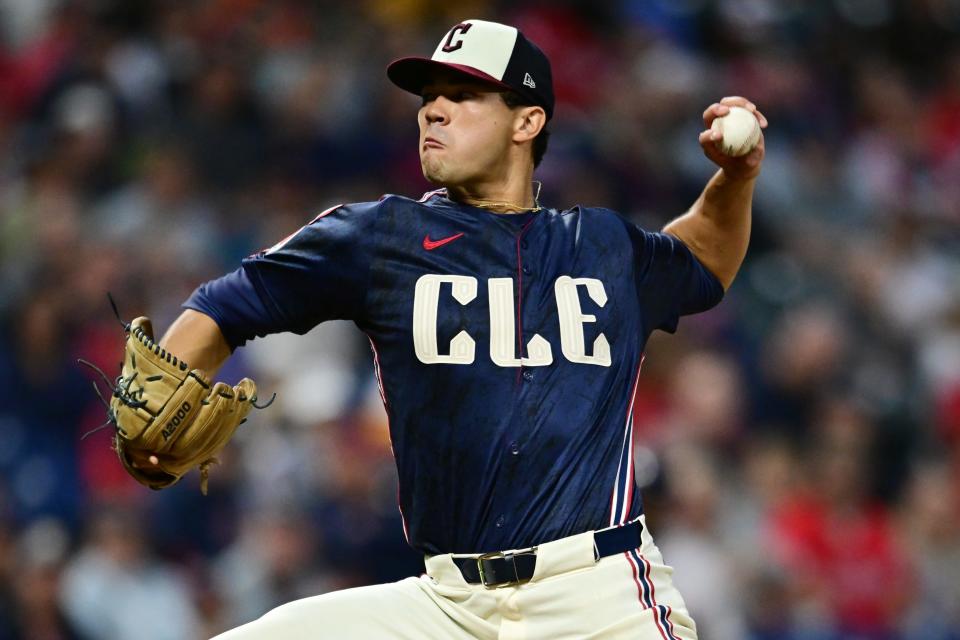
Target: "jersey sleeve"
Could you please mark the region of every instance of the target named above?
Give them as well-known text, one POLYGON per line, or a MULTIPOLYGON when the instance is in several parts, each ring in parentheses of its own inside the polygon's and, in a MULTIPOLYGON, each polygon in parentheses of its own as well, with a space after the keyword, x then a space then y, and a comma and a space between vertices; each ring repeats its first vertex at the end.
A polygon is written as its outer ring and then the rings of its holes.
POLYGON ((332 319, 363 320, 366 293, 375 250, 375 231, 378 203, 366 203, 361 205, 343 205, 329 209, 282 241, 243 260, 239 269, 220 278, 205 283, 196 289, 183 306, 205 313, 215 320, 232 350, 253 338, 281 332, 305 333, 321 322, 332 319))
POLYGON ((639 297, 648 321, 649 331, 659 329, 672 333, 676 331, 680 316, 702 312, 712 308, 722 300, 724 291, 721 283, 694 255, 678 237, 662 232, 648 232, 631 224, 636 260, 636 271, 639 297))

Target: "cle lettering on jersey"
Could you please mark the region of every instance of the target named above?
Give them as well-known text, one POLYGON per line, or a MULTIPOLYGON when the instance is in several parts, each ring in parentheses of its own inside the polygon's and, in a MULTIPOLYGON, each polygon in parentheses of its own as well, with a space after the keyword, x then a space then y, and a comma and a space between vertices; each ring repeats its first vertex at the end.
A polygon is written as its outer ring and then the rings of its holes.
MULTIPOLYGON (((446 354, 440 354, 436 329, 441 283, 451 283, 452 297, 461 305, 467 305, 477 297, 477 279, 469 276, 425 274, 416 281, 413 311, 413 336, 416 356, 423 364, 446 364, 471 365, 475 360, 476 343, 465 328, 451 340, 446 354)), ((582 285, 596 304, 602 308, 606 303, 607 298, 602 282, 593 278, 573 278, 565 275, 558 278, 555 283, 556 310, 559 322, 562 353, 567 361, 609 367, 611 363, 610 345, 602 332, 594 340, 592 354, 586 354, 583 324, 597 321, 594 315, 582 313, 577 286, 582 285)), ((526 346, 527 356, 519 357, 516 353, 515 331, 514 282, 512 278, 489 278, 488 283, 490 338, 490 360, 499 367, 538 367, 551 365, 553 361, 553 351, 550 343, 538 334, 533 334, 526 346)))

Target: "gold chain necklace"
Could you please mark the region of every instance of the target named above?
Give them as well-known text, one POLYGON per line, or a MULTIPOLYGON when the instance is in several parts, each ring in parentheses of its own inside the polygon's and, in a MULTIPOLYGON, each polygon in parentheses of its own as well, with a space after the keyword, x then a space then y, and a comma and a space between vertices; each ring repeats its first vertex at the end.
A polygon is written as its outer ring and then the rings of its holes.
POLYGON ((539 202, 539 197, 542 186, 541 181, 534 181, 537 187, 535 197, 534 195, 535 206, 531 207, 524 207, 514 203, 493 201, 481 199, 465 203, 472 206, 489 210, 496 208, 505 208, 515 213, 537 212, 543 209, 539 202))

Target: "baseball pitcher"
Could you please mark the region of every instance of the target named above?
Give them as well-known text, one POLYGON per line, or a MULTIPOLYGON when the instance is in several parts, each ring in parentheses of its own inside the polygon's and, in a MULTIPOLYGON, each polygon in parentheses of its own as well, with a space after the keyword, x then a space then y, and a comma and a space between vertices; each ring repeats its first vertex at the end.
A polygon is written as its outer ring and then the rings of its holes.
POLYGON ((349 638, 486 639, 632 638, 671 640, 696 638, 695 626, 646 525, 634 478, 632 410, 647 338, 655 329, 674 332, 680 316, 705 311, 718 303, 740 267, 748 245, 752 194, 764 154, 763 136, 752 152, 736 158, 721 153, 712 123, 736 105, 748 109, 763 128, 767 121, 749 100, 728 97, 704 110, 700 146, 719 168, 690 210, 657 233, 643 230, 611 210, 579 205, 564 209, 541 206, 532 176, 545 151, 554 104, 550 63, 516 27, 470 19, 449 29, 430 58, 407 57, 391 63, 386 74, 400 88, 421 96, 418 146, 424 176, 439 188, 418 199, 389 195, 372 202, 332 206, 279 243, 244 260, 237 270, 200 286, 158 344, 145 317, 130 323, 122 375, 111 403, 118 454, 131 475, 152 488, 169 486, 196 465, 205 471, 256 401, 256 385, 248 379, 233 387, 209 382, 232 351, 255 337, 289 331, 302 334, 327 319, 351 319, 369 338, 399 475, 399 506, 408 543, 425 556, 425 574, 395 583, 352 589, 292 602, 221 636, 220 640, 349 638))

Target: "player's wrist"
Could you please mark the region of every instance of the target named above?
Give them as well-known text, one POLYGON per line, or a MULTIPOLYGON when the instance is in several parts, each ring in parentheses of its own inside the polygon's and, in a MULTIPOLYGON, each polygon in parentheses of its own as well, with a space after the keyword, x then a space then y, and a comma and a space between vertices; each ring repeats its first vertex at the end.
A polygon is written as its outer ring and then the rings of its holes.
POLYGON ((717 174, 718 180, 718 186, 738 188, 751 187, 755 184, 760 174, 760 167, 746 168, 721 166, 717 174))

